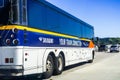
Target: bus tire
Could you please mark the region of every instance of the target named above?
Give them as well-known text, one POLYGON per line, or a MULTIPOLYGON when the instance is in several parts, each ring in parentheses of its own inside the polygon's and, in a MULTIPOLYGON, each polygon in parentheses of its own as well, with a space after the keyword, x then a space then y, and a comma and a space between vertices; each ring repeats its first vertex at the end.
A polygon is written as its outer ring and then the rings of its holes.
POLYGON ((51 77, 53 73, 54 67, 53 59, 51 55, 48 55, 48 57, 46 61, 46 72, 44 72, 42 77, 45 79, 50 78, 51 77))
POLYGON ((57 75, 61 74, 64 68, 64 62, 63 57, 60 53, 59 55, 56 59, 55 63, 54 74, 57 75))

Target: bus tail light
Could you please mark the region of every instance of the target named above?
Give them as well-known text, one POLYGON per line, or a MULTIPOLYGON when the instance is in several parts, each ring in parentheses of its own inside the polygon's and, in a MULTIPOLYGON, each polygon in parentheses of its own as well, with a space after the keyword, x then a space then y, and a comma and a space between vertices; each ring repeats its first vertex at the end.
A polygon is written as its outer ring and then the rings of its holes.
POLYGON ((9 58, 5 58, 5 63, 9 63, 9 58))
POLYGON ((9 45, 11 44, 11 40, 10 39, 6 39, 6 44, 9 45))
POLYGON ((5 63, 13 63, 14 61, 14 59, 12 58, 5 58, 5 63))
POLYGON ((12 58, 10 58, 10 63, 13 63, 14 61, 14 59, 12 58))
POLYGON ((14 38, 14 34, 11 34, 11 38, 14 38))
POLYGON ((13 33, 17 33, 18 31, 18 29, 17 28, 13 28, 12 31, 13 33))
POLYGON ((18 39, 14 39, 13 42, 14 45, 18 45, 19 42, 18 39))

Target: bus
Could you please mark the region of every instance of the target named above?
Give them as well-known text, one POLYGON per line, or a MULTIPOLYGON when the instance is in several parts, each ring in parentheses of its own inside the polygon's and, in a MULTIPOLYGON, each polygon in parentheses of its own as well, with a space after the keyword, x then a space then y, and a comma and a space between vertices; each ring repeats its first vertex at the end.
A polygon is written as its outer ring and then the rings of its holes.
POLYGON ((95 52, 94 51, 94 44, 91 39, 94 37, 94 27, 89 24, 79 19, 63 10, 44 0, 0 0, 0 77, 22 77, 32 75, 38 75, 38 76, 42 75, 43 78, 50 78, 53 74, 57 75, 62 73, 64 69, 64 67, 68 66, 82 62, 87 62, 92 63, 93 61, 95 52))

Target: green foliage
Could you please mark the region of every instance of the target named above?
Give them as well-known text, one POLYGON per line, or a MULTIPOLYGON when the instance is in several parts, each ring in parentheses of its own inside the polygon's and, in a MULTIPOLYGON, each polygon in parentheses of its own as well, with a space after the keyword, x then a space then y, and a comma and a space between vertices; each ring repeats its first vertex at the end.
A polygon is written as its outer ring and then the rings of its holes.
POLYGON ((104 44, 102 45, 114 44, 120 44, 120 38, 100 38, 99 40, 99 44, 101 45, 104 44))

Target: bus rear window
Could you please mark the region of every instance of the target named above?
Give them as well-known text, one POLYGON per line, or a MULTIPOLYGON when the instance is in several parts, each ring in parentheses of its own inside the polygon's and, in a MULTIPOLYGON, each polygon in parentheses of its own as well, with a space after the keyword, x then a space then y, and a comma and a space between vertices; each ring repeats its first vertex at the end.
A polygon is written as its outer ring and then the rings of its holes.
POLYGON ((11 13, 12 23, 14 24, 18 24, 19 22, 19 9, 18 4, 19 6, 19 1, 17 0, 11 0, 11 13))
POLYGON ((10 8, 10 4, 7 2, 4 4, 3 0, 0 0, 0 25, 5 25, 9 23, 9 14, 10 8))
POLYGON ((14 11, 12 11, 13 23, 17 23, 18 21, 18 10, 17 6, 12 6, 12 10, 14 11))
POLYGON ((23 25, 27 25, 27 5, 26 0, 22 0, 22 23, 23 25))

